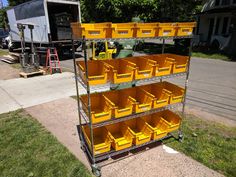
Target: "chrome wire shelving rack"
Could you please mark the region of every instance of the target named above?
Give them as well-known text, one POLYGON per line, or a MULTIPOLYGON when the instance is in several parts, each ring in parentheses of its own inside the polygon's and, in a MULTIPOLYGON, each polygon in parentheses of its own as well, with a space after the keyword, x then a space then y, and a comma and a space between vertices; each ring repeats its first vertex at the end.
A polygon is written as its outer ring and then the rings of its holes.
MULTIPOLYGON (((93 132, 93 128, 95 128, 107 125, 112 124, 131 119, 134 119, 138 117, 147 115, 155 113, 161 111, 169 109, 174 109, 178 107, 182 106, 182 115, 184 115, 186 102, 186 94, 188 86, 189 75, 192 47, 193 35, 187 36, 161 37, 145 38, 125 38, 119 39, 115 38, 103 39, 87 39, 84 37, 80 39, 74 39, 72 34, 72 43, 73 59, 75 78, 77 98, 78 109, 79 123, 78 128, 79 136, 81 143, 81 148, 85 153, 91 165, 92 171, 95 176, 101 176, 101 162, 108 159, 123 153, 127 153, 139 148, 144 147, 174 136, 170 133, 166 136, 160 139, 156 140, 152 140, 144 144, 138 145, 136 146, 134 145, 129 148, 122 150, 118 151, 112 150, 106 153, 95 155, 93 150, 94 148, 93 132), (157 39, 162 40, 162 53, 165 53, 165 45, 166 40, 173 39, 189 39, 189 50, 188 52, 189 60, 188 60, 186 72, 157 77, 153 77, 148 79, 139 80, 135 80, 130 83, 125 83, 117 84, 109 83, 101 85, 90 86, 88 82, 88 60, 86 46, 86 42, 111 41, 129 40, 132 39, 138 40, 147 39, 157 39), (163 79, 178 77, 183 76, 185 77, 185 83, 184 85, 185 89, 183 98, 181 103, 171 104, 161 108, 153 109, 149 111, 135 114, 119 118, 113 118, 109 120, 99 123, 93 124, 91 120, 91 105, 90 94, 93 92, 102 92, 116 89, 120 86, 124 86, 128 85, 132 86, 139 85, 143 85, 147 84, 151 82, 162 82, 163 79), (75 50, 75 43, 82 42, 82 48, 84 55, 85 66, 87 82, 85 83, 78 75, 76 63, 75 50), (82 85, 87 92, 88 98, 87 103, 87 107, 89 115, 87 115, 82 108, 82 103, 79 99, 80 94, 79 91, 79 84, 82 85), (91 151, 86 141, 81 128, 84 125, 88 125, 90 129, 91 151)), ((183 136, 180 123, 180 127, 178 131, 178 138, 181 142, 183 136)))

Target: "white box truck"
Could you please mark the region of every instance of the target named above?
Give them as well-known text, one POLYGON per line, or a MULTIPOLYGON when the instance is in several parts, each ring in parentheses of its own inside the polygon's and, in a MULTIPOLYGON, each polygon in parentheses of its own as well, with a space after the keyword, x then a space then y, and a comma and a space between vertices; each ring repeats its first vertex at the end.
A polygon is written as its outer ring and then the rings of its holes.
MULTIPOLYGON (((47 47, 51 43, 53 43, 55 47, 70 47, 71 32, 70 27, 70 22, 81 21, 80 2, 75 0, 33 0, 19 5, 12 8, 7 11, 8 18, 10 31, 10 41, 8 45, 10 51, 20 47, 20 35, 17 26, 18 23, 25 24, 34 24, 35 26, 33 31, 34 45, 43 47, 47 47)), ((30 46, 31 39, 30 35, 30 31, 27 27, 25 30, 25 38, 26 46, 30 46)))

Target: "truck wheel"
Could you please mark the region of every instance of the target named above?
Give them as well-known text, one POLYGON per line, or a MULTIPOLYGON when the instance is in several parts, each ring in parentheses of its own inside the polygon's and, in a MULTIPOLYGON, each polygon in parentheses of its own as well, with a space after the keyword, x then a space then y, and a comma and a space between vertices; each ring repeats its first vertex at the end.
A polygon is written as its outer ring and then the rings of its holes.
POLYGON ((9 52, 13 52, 15 50, 11 47, 8 47, 9 52))

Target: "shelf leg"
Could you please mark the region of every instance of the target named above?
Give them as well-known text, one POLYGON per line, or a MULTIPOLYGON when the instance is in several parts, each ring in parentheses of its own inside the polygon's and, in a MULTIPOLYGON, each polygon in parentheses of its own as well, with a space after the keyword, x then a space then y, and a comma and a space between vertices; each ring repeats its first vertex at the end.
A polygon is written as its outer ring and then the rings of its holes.
POLYGON ((86 41, 85 37, 83 37, 82 46, 84 52, 85 68, 86 79, 87 83, 86 81, 87 87, 87 93, 88 101, 87 99, 88 105, 89 121, 90 134, 91 146, 92 168, 93 170, 93 166, 96 166, 94 152, 94 143, 93 132, 93 128, 91 116, 91 107, 90 92, 90 88, 88 76, 88 60, 87 56, 86 41))
POLYGON ((92 173, 97 177, 101 177, 101 168, 99 167, 95 164, 93 164, 92 167, 92 173))
POLYGON ((81 135, 82 137, 81 132, 81 122, 82 124, 81 119, 80 109, 79 94, 78 83, 78 79, 77 79, 78 77, 76 65, 75 52, 75 48, 74 44, 73 33, 71 39, 72 44, 72 48, 73 62, 74 68, 75 78, 76 90, 76 94, 77 98, 76 96, 78 109, 79 123, 79 129, 78 131, 80 140, 82 140, 81 135))
POLYGON ((165 39, 163 37, 162 50, 162 54, 164 54, 165 50, 165 39))

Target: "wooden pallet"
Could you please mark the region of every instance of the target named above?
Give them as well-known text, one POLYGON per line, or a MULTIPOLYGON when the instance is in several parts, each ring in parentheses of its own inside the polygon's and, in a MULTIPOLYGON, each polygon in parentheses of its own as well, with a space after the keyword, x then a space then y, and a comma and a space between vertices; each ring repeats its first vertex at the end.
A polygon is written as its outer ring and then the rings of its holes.
POLYGON ((38 75, 45 75, 46 73, 46 71, 40 69, 39 71, 31 72, 32 73, 21 72, 19 73, 20 77, 22 77, 26 78, 38 75))

